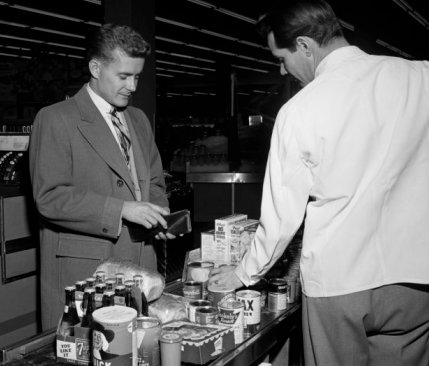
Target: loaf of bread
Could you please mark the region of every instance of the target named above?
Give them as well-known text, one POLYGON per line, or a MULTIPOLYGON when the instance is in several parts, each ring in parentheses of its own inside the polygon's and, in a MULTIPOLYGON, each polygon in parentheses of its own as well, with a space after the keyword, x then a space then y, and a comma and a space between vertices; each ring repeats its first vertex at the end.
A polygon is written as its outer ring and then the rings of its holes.
POLYGON ((182 320, 187 318, 186 305, 183 297, 172 294, 164 293, 159 299, 149 305, 149 316, 159 318, 162 324, 172 320, 182 320))
POLYGON ((133 280, 133 275, 142 275, 143 280, 139 287, 142 292, 144 292, 148 302, 153 301, 161 297, 165 286, 165 278, 157 272, 137 265, 129 261, 112 259, 108 259, 101 262, 95 271, 104 271, 106 275, 106 278, 115 278, 115 273, 124 273, 125 277, 125 280, 133 280))

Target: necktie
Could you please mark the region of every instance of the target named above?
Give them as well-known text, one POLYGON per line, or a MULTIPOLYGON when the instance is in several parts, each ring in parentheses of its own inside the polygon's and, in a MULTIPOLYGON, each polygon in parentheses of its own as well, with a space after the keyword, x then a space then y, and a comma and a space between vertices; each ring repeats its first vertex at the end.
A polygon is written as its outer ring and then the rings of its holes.
POLYGON ((130 148, 131 144, 130 135, 127 126, 123 123, 122 123, 117 114, 117 113, 116 109, 112 109, 111 113, 110 111, 111 116, 111 120, 112 122, 119 140, 123 156, 127 164, 128 165, 129 165, 130 153, 130 148))

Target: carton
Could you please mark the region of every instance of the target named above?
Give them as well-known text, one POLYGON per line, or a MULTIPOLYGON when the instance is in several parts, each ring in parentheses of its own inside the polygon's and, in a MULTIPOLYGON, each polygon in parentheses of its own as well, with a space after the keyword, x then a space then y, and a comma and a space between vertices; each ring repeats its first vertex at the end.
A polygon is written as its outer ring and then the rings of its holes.
POLYGON ((243 214, 234 214, 232 215, 226 216, 215 220, 215 244, 216 256, 218 259, 220 261, 227 264, 231 264, 231 245, 232 231, 234 224, 247 220, 247 215, 243 214))
POLYGON ((214 229, 210 230, 201 232, 201 261, 209 261, 214 263, 216 268, 217 267, 222 264, 226 264, 225 252, 222 246, 217 244, 215 237, 215 230, 214 229))
POLYGON ((83 328, 78 325, 73 327, 74 329, 74 336, 64 335, 60 333, 60 327, 57 328, 56 341, 56 354, 57 362, 67 363, 71 364, 87 366, 90 364, 91 356, 91 345, 90 340, 91 334, 89 328, 83 328))
POLYGON ((234 332, 232 327, 218 324, 210 324, 204 325, 198 324, 188 321, 171 321, 162 326, 163 332, 172 332, 181 334, 183 338, 181 346, 181 363, 189 363, 202 365, 220 356, 221 354, 234 348, 234 332))
POLYGON ((231 225, 230 232, 230 252, 231 264, 238 265, 246 252, 249 248, 259 224, 259 221, 255 219, 248 219, 231 225))

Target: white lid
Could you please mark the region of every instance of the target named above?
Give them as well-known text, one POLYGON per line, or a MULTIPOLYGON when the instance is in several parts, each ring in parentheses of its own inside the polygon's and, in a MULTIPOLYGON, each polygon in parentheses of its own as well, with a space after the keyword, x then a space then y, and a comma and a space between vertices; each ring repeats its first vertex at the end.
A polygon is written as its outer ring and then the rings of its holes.
POLYGON ((127 322, 131 321, 137 317, 137 311, 130 307, 123 306, 117 305, 112 306, 104 307, 98 309, 93 312, 93 318, 96 322, 101 323, 110 323, 108 324, 127 322))

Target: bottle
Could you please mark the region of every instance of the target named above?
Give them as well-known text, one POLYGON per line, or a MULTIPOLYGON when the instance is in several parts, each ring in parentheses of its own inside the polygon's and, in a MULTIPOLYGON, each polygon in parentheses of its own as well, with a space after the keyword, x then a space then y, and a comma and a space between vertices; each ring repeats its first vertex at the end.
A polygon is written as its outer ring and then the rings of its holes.
POLYGON ((125 274, 121 272, 117 272, 119 273, 115 273, 116 285, 124 285, 125 279, 125 274))
POLYGON ((86 278, 86 286, 87 288, 91 288, 95 286, 96 279, 93 277, 88 277, 90 278, 86 278))
POLYGON ((90 328, 92 323, 92 314, 95 309, 96 311, 95 296, 95 289, 93 288, 89 288, 85 289, 85 293, 87 293, 88 297, 87 295, 88 300, 84 315, 82 319, 81 326, 90 328))
POLYGON ((113 306, 115 305, 115 301, 114 298, 115 294, 114 291, 111 291, 109 290, 104 292, 102 300, 102 307, 113 306))
POLYGON ((133 280, 129 280, 125 282, 125 304, 126 306, 134 308, 138 313, 139 311, 135 298, 133 296, 132 292, 132 288, 134 284, 134 282, 133 280))
POLYGON ((79 323, 80 321, 75 304, 75 286, 66 286, 65 289, 65 306, 60 325, 60 331, 62 335, 66 335, 73 336, 74 334, 74 330, 73 326, 79 323))
POLYGON ((96 283, 100 283, 105 282, 106 276, 106 275, 105 271, 101 270, 97 270, 99 271, 96 271, 95 276, 96 283))

